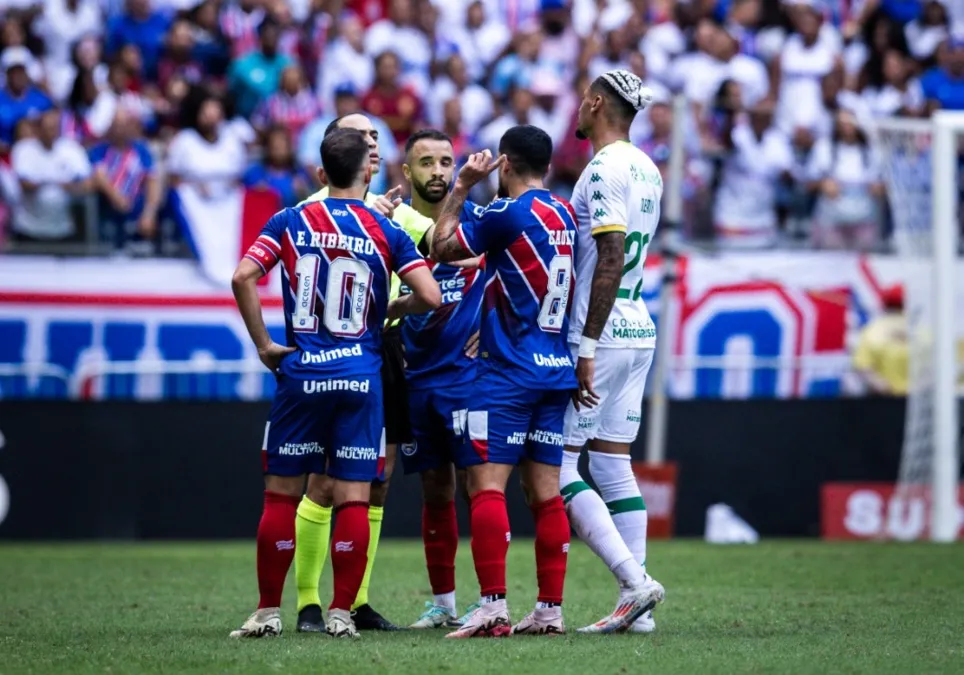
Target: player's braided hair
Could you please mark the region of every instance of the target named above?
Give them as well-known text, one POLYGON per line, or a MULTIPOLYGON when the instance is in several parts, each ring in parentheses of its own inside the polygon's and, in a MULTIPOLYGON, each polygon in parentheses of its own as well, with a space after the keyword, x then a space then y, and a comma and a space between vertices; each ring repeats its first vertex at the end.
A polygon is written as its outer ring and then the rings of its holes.
POLYGON ((609 71, 597 77, 592 86, 595 90, 605 94, 614 103, 621 119, 632 121, 636 113, 643 110, 653 102, 653 91, 642 84, 642 80, 635 74, 623 69, 609 71))

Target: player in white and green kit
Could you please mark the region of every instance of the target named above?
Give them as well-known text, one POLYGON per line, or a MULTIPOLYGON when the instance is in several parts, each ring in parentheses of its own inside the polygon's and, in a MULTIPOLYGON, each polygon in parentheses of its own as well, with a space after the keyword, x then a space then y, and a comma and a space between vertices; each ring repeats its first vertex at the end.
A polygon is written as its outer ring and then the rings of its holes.
POLYGON ((634 116, 650 102, 652 96, 637 76, 621 69, 601 74, 585 91, 578 113, 577 134, 592 141, 595 155, 575 186, 572 202, 579 225, 575 290, 569 336, 580 387, 566 414, 564 432, 565 449, 560 482, 570 521, 577 534, 605 561, 620 583, 620 597, 614 612, 581 632, 651 631, 654 627, 651 610, 665 596, 662 586, 645 573, 647 512, 631 468, 630 447, 639 430, 645 380, 653 360, 656 334, 654 324, 641 297, 644 261, 659 220, 663 180, 651 159, 627 140, 634 116), (579 454, 588 445, 590 471, 600 495, 590 489, 578 471, 579 454))

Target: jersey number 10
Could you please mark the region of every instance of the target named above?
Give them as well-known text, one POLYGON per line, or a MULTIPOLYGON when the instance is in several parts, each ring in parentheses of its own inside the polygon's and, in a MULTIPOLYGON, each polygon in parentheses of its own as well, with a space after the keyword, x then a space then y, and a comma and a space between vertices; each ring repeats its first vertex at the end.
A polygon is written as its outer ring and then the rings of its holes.
MULTIPOLYGON (((328 268, 328 276, 324 298, 324 326, 331 335, 342 337, 360 337, 367 329, 366 322, 372 273, 366 262, 354 258, 340 257, 331 261, 328 268)), ((297 282, 295 296, 295 310, 292 316, 292 330, 297 333, 318 333, 318 317, 315 310, 320 262, 320 256, 311 254, 300 257, 294 266, 297 282)))

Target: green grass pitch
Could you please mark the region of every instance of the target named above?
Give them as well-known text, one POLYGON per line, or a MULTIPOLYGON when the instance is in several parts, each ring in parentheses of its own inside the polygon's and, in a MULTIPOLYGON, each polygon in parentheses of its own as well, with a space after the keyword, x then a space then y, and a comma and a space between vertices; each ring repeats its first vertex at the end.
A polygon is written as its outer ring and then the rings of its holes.
MULTIPOLYGON (((649 569, 667 587, 667 602, 658 610, 656 635, 580 636, 444 641, 442 631, 365 635, 356 643, 294 633, 293 580, 290 575, 283 618, 289 631, 277 639, 235 641, 226 637, 256 605, 253 543, 29 545, 0 545, 0 673, 281 673, 499 674, 750 673, 964 673, 964 547, 917 544, 833 544, 817 542, 770 542, 750 547, 714 547, 695 541, 652 542, 649 569)), ((428 595, 420 541, 384 541, 379 552, 372 588, 372 604, 393 620, 406 623, 415 619, 428 595)), ((572 544, 564 614, 571 630, 610 611, 616 588, 607 570, 583 545, 572 544)), ((514 618, 520 618, 534 602, 535 576, 531 541, 512 541, 509 565, 509 600, 514 618)), ((475 582, 468 544, 463 539, 458 558, 459 608, 471 601, 475 582)), ((330 569, 326 569, 322 585, 324 597, 330 594, 330 569)))

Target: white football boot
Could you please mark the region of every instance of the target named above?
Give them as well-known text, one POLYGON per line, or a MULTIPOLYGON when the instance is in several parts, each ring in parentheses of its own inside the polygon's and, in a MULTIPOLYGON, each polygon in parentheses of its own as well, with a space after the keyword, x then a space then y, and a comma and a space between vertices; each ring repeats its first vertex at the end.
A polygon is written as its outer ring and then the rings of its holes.
POLYGON ((651 611, 647 611, 636 620, 629 629, 629 632, 636 633, 651 633, 655 631, 656 625, 651 611))
POLYGON ((326 632, 331 636, 335 638, 341 638, 356 639, 360 637, 354 623, 349 610, 330 609, 326 625, 326 632))
POLYGON ((282 626, 279 607, 258 609, 244 622, 240 629, 230 632, 230 638, 258 638, 282 635, 282 626))
POLYGON ((467 618, 462 627, 455 631, 448 633, 445 637, 456 639, 478 637, 507 637, 513 632, 505 599, 484 604, 467 618))
POLYGON ((425 610, 417 620, 408 627, 412 629, 432 629, 450 625, 450 622, 455 622, 458 618, 453 610, 443 606, 434 604, 431 602, 425 602, 425 610))
POLYGON ((665 591, 662 585, 651 577, 647 575, 645 583, 640 587, 622 594, 614 612, 594 624, 576 630, 580 633, 595 633, 606 634, 626 631, 644 614, 650 611, 665 599, 665 591))
POLYGON ((544 608, 537 608, 512 628, 512 635, 558 635, 565 634, 565 626, 560 606, 544 608))

